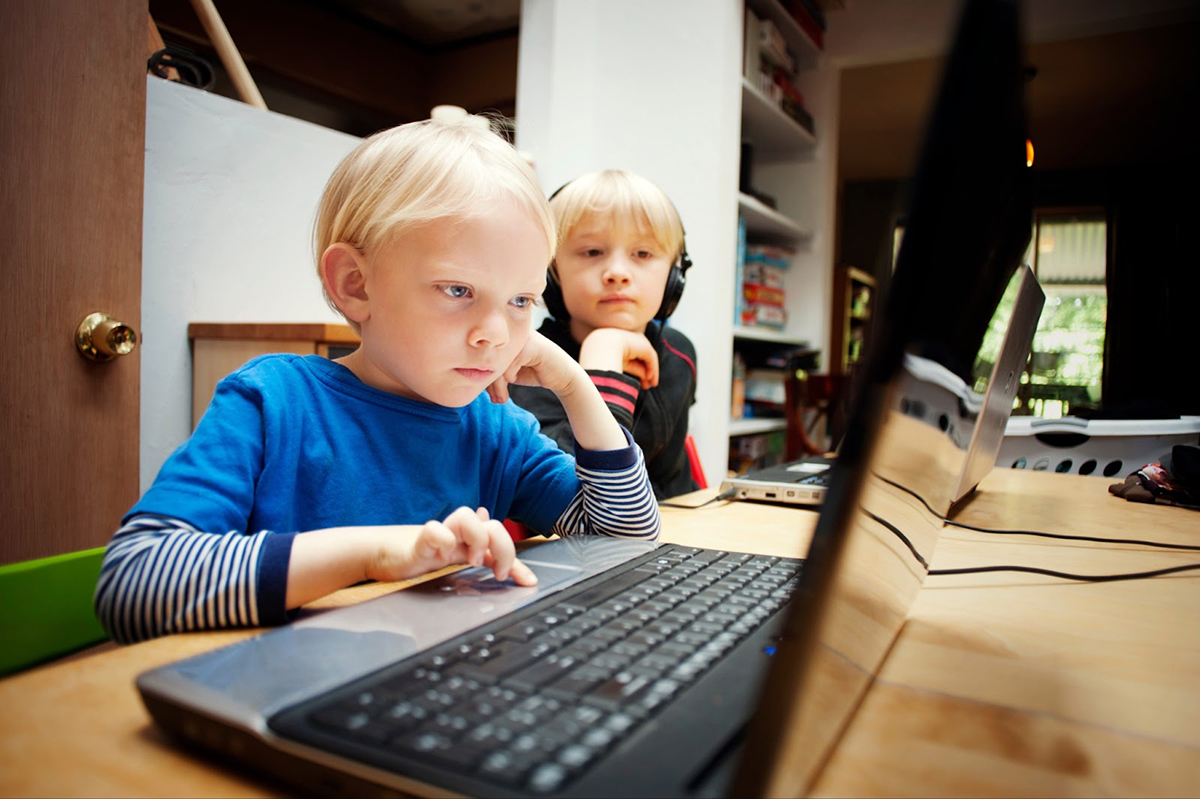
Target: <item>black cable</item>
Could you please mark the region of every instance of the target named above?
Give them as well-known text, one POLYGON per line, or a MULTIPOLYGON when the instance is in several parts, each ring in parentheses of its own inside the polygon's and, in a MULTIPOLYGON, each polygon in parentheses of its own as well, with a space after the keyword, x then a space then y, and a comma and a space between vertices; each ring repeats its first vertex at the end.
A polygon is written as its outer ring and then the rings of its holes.
POLYGON ((667 502, 659 502, 659 507, 667 507, 687 509, 698 509, 714 502, 731 499, 736 492, 736 489, 729 489, 697 505, 686 505, 667 502))
POLYGON ((1033 567, 1017 566, 994 566, 930 570, 928 575, 952 575, 1007 571, 1032 573, 1046 575, 1058 578, 1091 582, 1106 582, 1147 578, 1173 573, 1200 569, 1200 564, 1189 564, 1144 572, 1103 575, 1083 575, 1061 572, 1033 567))
MULTIPOLYGON (((1084 575, 1062 572, 1035 567, 1006 565, 929 570, 926 562, 900 530, 886 521, 864 509, 864 513, 890 530, 901 539, 931 576, 944 576, 1006 571, 1039 574, 1064 579, 1091 582, 1106 582, 1150 578, 1168 574, 1200 569, 1200 564, 1189 564, 1142 572, 1101 575, 1084 575)), ((1200 550, 1200 547, 1129 539, 1118 539, 1017 530, 999 530, 976 527, 954 522, 938 513, 916 492, 896 482, 875 473, 883 481, 910 494, 921 502, 933 516, 946 523, 968 529, 991 534, 1030 535, 1061 539, 1080 540, 1110 543, 1122 543, 1175 549, 1200 550)))
POLYGON ((1123 544, 1195 551, 1200 551, 1200 546, 1176 544, 1136 539, 1123 539, 1027 530, 1016 530, 985 528, 954 521, 936 512, 923 497, 911 489, 876 473, 874 475, 883 481, 910 494, 923 504, 931 514, 947 524, 961 528, 995 535, 1025 535, 1067 540, 1077 540, 1094 542, 1123 544))
POLYGON ((887 521, 864 509, 863 512, 868 516, 895 534, 908 548, 915 558, 926 571, 930 573, 927 561, 924 558, 916 549, 909 539, 905 536, 901 530, 887 521))
POLYGON ((1135 539, 1121 539, 1069 534, 1060 534, 1037 531, 1015 530, 1003 530, 978 527, 947 519, 943 519, 947 524, 965 529, 991 534, 1004 535, 1028 535, 1059 539, 1089 541, 1107 543, 1114 543, 1182 550, 1200 551, 1200 546, 1184 545, 1135 539))

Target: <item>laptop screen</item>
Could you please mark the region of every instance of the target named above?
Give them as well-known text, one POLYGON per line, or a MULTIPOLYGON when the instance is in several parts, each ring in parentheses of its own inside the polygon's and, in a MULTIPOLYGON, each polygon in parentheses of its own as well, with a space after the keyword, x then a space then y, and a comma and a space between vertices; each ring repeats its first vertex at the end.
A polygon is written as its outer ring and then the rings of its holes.
POLYGON ((863 377, 810 549, 795 602, 770 667, 733 793, 737 795, 797 795, 807 792, 893 644, 920 589, 963 469, 964 448, 949 427, 908 412, 914 363, 940 372, 948 382, 971 386, 976 361, 995 310, 1027 247, 1032 215, 1025 151, 1024 84, 1017 6, 1015 0, 969 0, 964 5, 926 133, 909 202, 906 230, 894 275, 865 353, 863 377))

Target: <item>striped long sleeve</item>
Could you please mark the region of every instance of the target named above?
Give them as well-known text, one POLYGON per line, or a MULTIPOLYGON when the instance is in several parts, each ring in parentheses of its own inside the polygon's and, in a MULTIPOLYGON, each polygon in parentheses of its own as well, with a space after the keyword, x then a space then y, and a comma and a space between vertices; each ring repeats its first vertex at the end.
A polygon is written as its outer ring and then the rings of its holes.
POLYGON ((259 569, 269 532, 246 535, 235 532, 219 535, 202 532, 182 520, 141 513, 131 518, 112 538, 104 558, 94 600, 97 617, 116 642, 129 643, 170 633, 215 628, 257 626, 265 622, 260 611, 259 569))
POLYGON ((552 533, 562 536, 589 534, 657 541, 661 525, 658 507, 645 466, 643 454, 638 446, 630 444, 635 457, 633 463, 621 468, 597 468, 592 462, 595 453, 580 452, 575 471, 581 482, 581 489, 571 501, 553 528, 552 533))

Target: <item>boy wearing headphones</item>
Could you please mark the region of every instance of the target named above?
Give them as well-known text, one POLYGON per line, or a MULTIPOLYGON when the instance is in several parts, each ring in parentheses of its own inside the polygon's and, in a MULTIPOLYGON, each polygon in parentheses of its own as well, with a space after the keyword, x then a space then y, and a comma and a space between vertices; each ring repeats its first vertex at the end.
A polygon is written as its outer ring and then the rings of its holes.
MULTIPOLYGON (((686 252, 683 229, 678 213, 665 193, 647 179, 625 171, 608 170, 577 177, 550 197, 558 231, 558 246, 543 295, 550 316, 538 330, 583 365, 617 421, 632 433, 643 452, 655 495, 661 499, 696 490, 685 449, 689 408, 695 402, 696 372, 694 347, 685 335, 664 324, 680 300, 690 262, 686 252)), ((560 403, 551 392, 536 387, 510 386, 511 399, 537 416, 544 432, 568 452, 574 449, 573 435, 560 403)))

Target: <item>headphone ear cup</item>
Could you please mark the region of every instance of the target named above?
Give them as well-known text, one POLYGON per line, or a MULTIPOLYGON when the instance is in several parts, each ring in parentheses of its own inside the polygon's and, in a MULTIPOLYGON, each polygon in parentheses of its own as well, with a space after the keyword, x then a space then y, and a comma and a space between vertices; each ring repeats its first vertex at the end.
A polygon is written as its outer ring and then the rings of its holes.
POLYGON ((671 267, 665 286, 661 305, 655 317, 657 321, 664 322, 674 312, 682 296, 686 283, 686 277, 684 271, 678 264, 671 267))
POLYGON ((543 292, 543 300, 548 313, 555 319, 561 322, 569 321, 569 315, 562 295, 562 291, 552 268, 547 270, 547 279, 545 288, 543 292))

